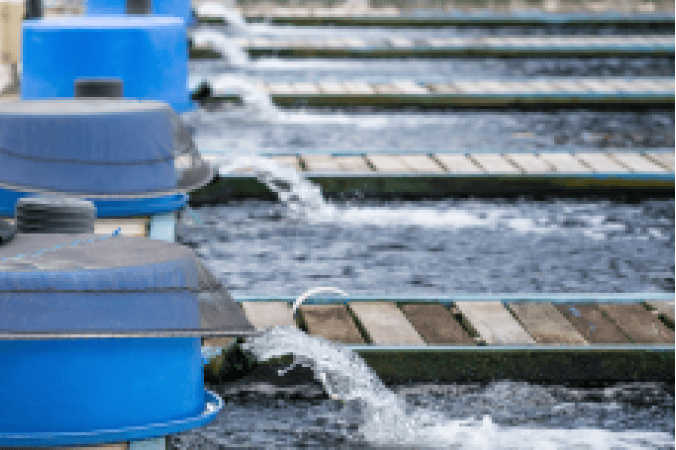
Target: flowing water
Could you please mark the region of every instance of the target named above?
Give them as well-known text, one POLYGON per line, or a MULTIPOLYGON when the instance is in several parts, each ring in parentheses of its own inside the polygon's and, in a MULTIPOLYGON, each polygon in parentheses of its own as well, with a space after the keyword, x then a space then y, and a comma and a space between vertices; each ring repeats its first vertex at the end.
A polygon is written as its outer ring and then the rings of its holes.
MULTIPOLYGON (((562 75, 673 76, 673 58, 398 60, 377 61, 249 59, 230 37, 245 36, 320 38, 355 35, 356 29, 251 25, 226 11, 230 27, 197 28, 192 37, 211 41, 226 56, 220 61, 191 61, 191 76, 216 82, 244 96, 244 105, 197 111, 186 116, 200 149, 231 157, 219 169, 222 174, 247 168, 279 196, 280 202, 248 201, 195 209, 198 221, 182 224, 182 242, 193 248, 233 294, 297 295, 319 285, 331 285, 351 293, 431 294, 496 292, 674 292, 674 199, 646 199, 631 203, 598 199, 459 199, 411 203, 406 202, 324 201, 320 190, 293 170, 281 168, 259 153, 430 151, 532 151, 559 147, 593 150, 674 146, 674 111, 610 111, 564 110, 545 112, 489 111, 484 112, 277 109, 258 84, 263 81, 383 80, 397 78, 430 81, 461 77, 549 76, 562 75)), ((277 328, 247 342, 246 346, 260 361, 292 353, 295 364, 267 377, 212 387, 225 398, 225 408, 210 425, 172 437, 173 448, 346 448, 593 449, 674 448, 674 387, 651 382, 588 386, 537 385, 506 380, 487 383, 385 385, 350 349, 286 328, 277 328)), ((363 38, 533 34, 623 34, 612 26, 570 30, 559 27, 409 30, 358 29, 363 38)))
MULTIPOLYGON (((386 386, 358 355, 344 347, 290 328, 275 328, 247 341, 244 346, 261 361, 293 353, 294 364, 311 369, 316 381, 286 386, 273 379, 270 383, 222 385, 220 392, 226 399, 225 408, 213 424, 173 437, 173 448, 267 448, 478 449, 674 449, 673 398, 660 384, 633 384, 587 389, 561 386, 540 386, 500 380, 486 385, 420 385, 386 386)), ((292 368, 286 368, 278 375, 281 381, 292 368)))

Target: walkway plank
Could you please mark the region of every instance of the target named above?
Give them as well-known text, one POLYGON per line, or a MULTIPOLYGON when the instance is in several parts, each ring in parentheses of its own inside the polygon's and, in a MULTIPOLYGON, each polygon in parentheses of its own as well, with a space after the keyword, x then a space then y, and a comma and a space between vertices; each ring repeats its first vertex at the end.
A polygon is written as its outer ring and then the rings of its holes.
POLYGON ((584 338, 562 314, 550 303, 511 303, 509 306, 521 323, 538 344, 561 344, 584 345, 588 343, 584 338))
POLYGON ((642 155, 637 153, 618 152, 614 152, 609 154, 613 159, 626 166, 633 172, 653 173, 654 172, 665 172, 666 170, 642 155))
POLYGON ((565 305, 557 305, 556 307, 585 339, 592 344, 626 344, 630 342, 626 335, 594 305, 586 304, 569 304, 565 305))
POLYGON ((427 344, 449 344, 470 345, 475 344, 475 342, 444 306, 439 304, 433 305, 407 304, 400 306, 407 318, 412 324, 427 344))
POLYGON ((382 154, 370 154, 366 156, 376 170, 382 172, 408 172, 411 170, 398 155, 382 154))
POLYGON ((484 168, 487 173, 504 174, 521 174, 520 170, 512 164, 500 154, 490 153, 477 153, 471 154, 471 158, 484 168))
POLYGON ((412 325, 394 303, 388 302, 351 302, 349 306, 363 326, 374 344, 389 345, 424 345, 424 341, 412 325))
POLYGON ((295 94, 310 95, 316 95, 320 93, 319 88, 316 83, 304 82, 297 82, 292 84, 292 87, 295 94))
POLYGON ((675 320, 675 307, 674 302, 654 301, 645 302, 651 307, 657 311, 657 313, 665 316, 672 322, 676 321, 675 320))
POLYGON ((673 152, 667 153, 669 152, 648 152, 647 155, 650 159, 659 164, 672 173, 675 169, 675 156, 673 152))
POLYGON ((484 341, 489 344, 536 344, 535 340, 529 335, 503 305, 501 302, 458 302, 456 306, 468 320, 484 341))
POLYGON ((585 173, 587 174, 592 173, 592 170, 582 164, 578 159, 574 158, 571 154, 562 152, 562 153, 553 153, 541 153, 541 158, 554 167, 556 171, 560 173, 585 173))
POLYGON ((628 169, 609 157, 608 155, 602 153, 584 152, 575 153, 575 156, 588 166, 598 173, 627 173, 628 169))
POLYGON ((299 162, 299 158, 294 155, 280 155, 278 156, 273 156, 270 158, 277 162, 278 165, 285 167, 289 167, 295 170, 300 172, 302 170, 299 162))
POLYGON ((350 316, 345 306, 341 305, 304 305, 299 308, 308 329, 309 334, 321 336, 326 339, 347 344, 363 344, 364 341, 354 322, 350 316))
POLYGON ((643 306, 638 304, 628 305, 613 305, 606 304, 599 305, 599 309, 610 317, 631 339, 634 343, 645 344, 663 344, 674 343, 674 331, 666 327, 659 319, 656 315, 646 310, 643 306))
POLYGON ((318 84, 320 92, 324 94, 339 95, 345 94, 345 89, 342 83, 332 82, 321 82, 318 84))
POLYGON ((292 313, 292 311, 287 302, 242 302, 241 305, 247 318, 254 327, 259 330, 269 327, 284 326, 295 326, 295 322, 292 313))
POLYGON ((371 172, 371 168, 367 164, 365 158, 362 156, 334 156, 334 160, 343 171, 352 172, 371 172))
POLYGON ((364 82, 344 82, 343 85, 345 90, 348 94, 355 95, 370 95, 374 94, 374 90, 371 86, 364 82))
POLYGON ((328 172, 337 172, 342 171, 342 169, 331 155, 317 154, 311 154, 307 155, 304 155, 303 158, 305 165, 307 171, 315 172, 319 172, 323 171, 328 172))
POLYGON ((450 173, 459 174, 475 174, 483 172, 481 168, 464 154, 435 154, 436 158, 445 166, 450 173))
POLYGON ((533 174, 547 173, 553 170, 552 166, 537 155, 530 153, 509 153, 504 155, 507 159, 517 166, 526 173, 533 174))
POLYGON ((403 162, 410 168, 408 169, 417 172, 429 172, 438 173, 443 172, 442 168, 432 159, 427 155, 401 155, 400 157, 403 162))

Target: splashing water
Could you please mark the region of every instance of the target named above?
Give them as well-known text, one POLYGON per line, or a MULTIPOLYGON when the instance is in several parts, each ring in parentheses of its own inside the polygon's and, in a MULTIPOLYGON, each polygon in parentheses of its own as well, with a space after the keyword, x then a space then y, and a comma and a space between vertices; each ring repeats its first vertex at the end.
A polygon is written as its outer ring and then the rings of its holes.
POLYGON ((271 122, 278 121, 282 115, 279 109, 273 103, 269 94, 254 82, 243 76, 227 74, 209 81, 214 92, 226 92, 235 94, 241 98, 248 120, 271 122))
POLYGON ((332 398, 345 402, 344 407, 359 410, 361 417, 359 431, 371 445, 401 448, 512 449, 592 449, 596 450, 662 448, 673 448, 673 438, 667 433, 645 432, 614 432, 598 429, 543 429, 497 426, 488 415, 481 419, 453 420, 438 412, 412 407, 402 398, 386 387, 376 374, 358 355, 347 348, 320 338, 309 336, 297 329, 288 327, 276 327, 250 339, 243 346, 261 361, 292 354, 295 363, 310 368, 332 398))
POLYGON ((251 63, 249 57, 238 42, 216 30, 204 29, 198 29, 193 32, 191 36, 196 47, 210 47, 221 55, 232 67, 241 68, 248 66, 251 63))
POLYGON ((409 226, 457 230, 467 228, 481 228, 510 230, 522 234, 535 233, 539 234, 558 233, 581 233, 590 239, 602 240, 615 233, 625 225, 607 222, 604 214, 593 214, 577 215, 581 226, 574 228, 563 228, 542 210, 539 215, 530 210, 525 212, 517 206, 506 206, 502 207, 478 202, 453 206, 447 205, 443 208, 428 208, 416 207, 413 211, 409 208, 388 208, 350 205, 338 206, 325 200, 320 187, 314 184, 293 168, 279 165, 274 159, 251 155, 237 155, 219 166, 219 173, 223 175, 245 170, 252 171, 258 179, 277 195, 281 202, 285 204, 290 218, 316 224, 345 224, 353 226, 375 226, 390 227, 394 225, 405 227, 409 226))

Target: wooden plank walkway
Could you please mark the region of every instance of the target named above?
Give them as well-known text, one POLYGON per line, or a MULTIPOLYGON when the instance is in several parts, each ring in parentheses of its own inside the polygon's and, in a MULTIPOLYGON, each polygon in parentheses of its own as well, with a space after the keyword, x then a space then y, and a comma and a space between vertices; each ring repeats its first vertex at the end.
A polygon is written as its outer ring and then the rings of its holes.
POLYGON ((269 327, 284 326, 295 326, 295 321, 288 303, 271 301, 272 302, 243 302, 241 305, 247 318, 254 327, 259 330, 269 327))
MULTIPOLYGON (((575 154, 566 152, 514 153, 473 153, 399 154, 371 153, 355 155, 312 153, 297 155, 275 155, 271 157, 282 166, 291 167, 322 188, 323 194, 328 197, 340 197, 346 194, 357 193, 362 197, 379 198, 405 197, 410 198, 447 198, 465 195, 601 195, 664 196, 673 198, 675 176, 673 166, 674 152, 653 150, 641 151, 624 150, 593 153, 588 151, 575 154)), ((217 153, 204 153, 204 158, 214 166, 225 165, 215 183, 190 193, 192 204, 215 203, 244 198, 273 198, 273 194, 256 178, 252 167, 243 167, 231 173, 227 165, 228 158, 217 153)))
POLYGON ((627 336, 635 343, 642 343, 665 344, 674 343, 674 331, 670 329, 660 321, 656 315, 649 311, 642 305, 609 305, 599 305, 599 309, 618 325, 627 336))
POLYGON ((308 329, 309 334, 314 335, 319 335, 328 340, 349 344, 363 344, 364 340, 344 305, 304 305, 299 308, 308 329))
POLYGON ((501 344, 535 344, 536 342, 512 316, 502 303, 496 302, 480 302, 474 303, 470 302, 464 303, 465 302, 456 304, 456 306, 468 320, 484 341, 490 345, 501 344))
MULTIPOLYGON (((540 11, 520 12, 517 14, 476 11, 469 14, 443 14, 424 16, 414 16, 393 6, 374 8, 369 7, 350 10, 343 7, 329 8, 320 6, 306 7, 282 7, 278 5, 252 4, 241 9, 248 22, 264 22, 301 26, 319 26, 323 25, 361 27, 416 27, 479 26, 483 27, 500 26, 541 26, 551 24, 566 26, 615 25, 625 28, 642 27, 649 23, 653 26, 674 27, 674 13, 649 12, 629 14, 620 14, 607 11, 603 13, 555 13, 540 11)), ((224 23, 225 19, 219 15, 202 12, 197 8, 198 21, 209 23, 224 23)))
MULTIPOLYGON (((441 83, 421 83, 411 80, 404 80, 388 83, 361 82, 279 83, 262 84, 261 88, 269 94, 275 104, 282 106, 301 104, 309 106, 333 106, 408 107, 406 106, 455 108, 462 107, 532 107, 574 105, 633 105, 645 107, 651 104, 674 104, 674 79, 661 77, 619 78, 584 77, 572 79, 556 78, 497 80, 460 80, 441 83)), ((211 81, 212 95, 209 102, 232 101, 240 97, 228 84, 215 79, 211 81)), ((193 80, 191 84, 197 86, 198 82, 193 80)))
MULTIPOLYGON (((234 41, 252 56, 266 56, 304 58, 322 57, 345 58, 385 58, 418 57, 424 58, 475 57, 487 56, 504 57, 535 57, 539 56, 562 57, 657 56, 674 56, 674 36, 657 35, 613 36, 604 38, 596 36, 584 37, 559 35, 555 36, 460 37, 411 39, 400 37, 385 39, 366 40, 357 38, 301 39, 281 39, 241 38, 234 41)), ((209 44, 198 40, 192 57, 220 57, 209 44)))
POLYGON ((600 311, 595 305, 587 304, 572 304, 568 305, 557 305, 556 307, 585 339, 590 343, 595 344, 628 344, 630 342, 626 335, 621 331, 619 327, 600 311))
POLYGON ((550 303, 512 303, 508 306, 524 327, 535 340, 538 344, 572 344, 581 345, 588 344, 586 340, 564 316, 550 303))
POLYGON ((375 344, 390 345, 424 345, 424 340, 394 303, 388 302, 362 302, 358 303, 350 303, 349 307, 354 313, 365 329, 370 339, 375 344))

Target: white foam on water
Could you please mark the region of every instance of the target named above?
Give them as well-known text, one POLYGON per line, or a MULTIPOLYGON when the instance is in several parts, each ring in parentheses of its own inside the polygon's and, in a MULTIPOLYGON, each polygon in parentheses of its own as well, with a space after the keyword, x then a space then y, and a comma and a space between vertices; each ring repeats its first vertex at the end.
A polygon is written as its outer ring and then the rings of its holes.
POLYGON ((329 396, 342 401, 348 406, 357 405, 361 415, 359 431, 367 442, 378 447, 396 448, 497 449, 523 449, 544 450, 567 449, 611 450, 622 449, 673 448, 673 438, 667 433, 629 431, 625 432, 615 432, 599 429, 554 429, 499 426, 487 415, 480 419, 454 420, 439 412, 409 405, 402 398, 385 386, 374 371, 355 353, 348 348, 321 338, 309 336, 296 328, 286 327, 276 327, 246 341, 243 346, 261 361, 292 354, 294 363, 310 368, 329 396))
MULTIPOLYGON (((220 93, 230 93, 240 97, 244 105, 244 111, 248 120, 259 121, 278 121, 283 114, 273 103, 268 93, 255 82, 242 75, 236 74, 224 74, 215 79, 211 80, 211 87, 216 96, 220 93)), ((208 117, 209 113, 204 115, 208 117)), ((218 119, 222 119, 221 115, 218 119)))
POLYGON ((501 206, 479 201, 462 202, 457 205, 446 205, 442 208, 427 207, 387 206, 336 205, 325 200, 320 187, 314 184, 293 168, 279 165, 274 159, 251 155, 224 155, 217 160, 219 174, 224 175, 245 171, 255 174, 266 186, 276 193, 281 202, 285 204, 290 218, 316 224, 332 224, 353 226, 408 227, 412 226, 453 230, 472 228, 502 230, 524 234, 539 234, 581 232, 581 234, 595 240, 606 239, 608 235, 623 229, 624 225, 613 223, 604 223, 605 216, 601 214, 581 214, 577 216, 578 226, 571 228, 563 228, 548 217, 546 211, 525 211, 516 205, 501 206))

